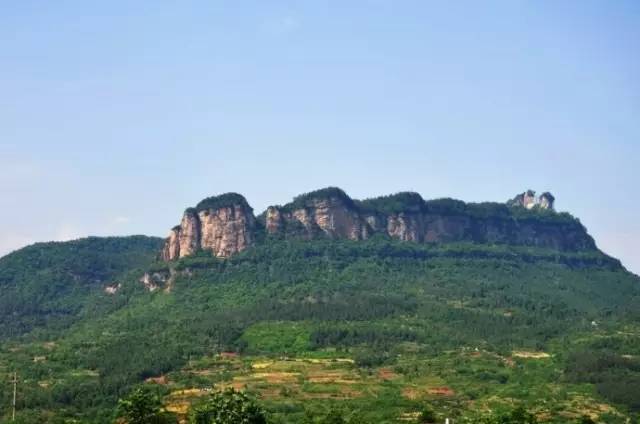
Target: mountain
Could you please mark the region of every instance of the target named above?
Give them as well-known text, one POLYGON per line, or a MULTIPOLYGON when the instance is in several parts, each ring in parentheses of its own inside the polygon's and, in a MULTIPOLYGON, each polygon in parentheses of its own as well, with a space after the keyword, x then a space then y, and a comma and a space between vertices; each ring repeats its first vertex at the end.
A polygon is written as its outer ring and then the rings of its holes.
MULTIPOLYGON (((257 216, 241 194, 209 197, 187 211, 166 240, 144 237, 93 239, 32 245, 0 259, 1 326, 0 341, 0 376, 19 371, 18 422, 113 422, 116 401, 141 384, 154 387, 178 419, 184 419, 191 404, 206 396, 212 386, 243 388, 258 397, 273 423, 317 422, 328 413, 339 413, 356 423, 413 423, 426 405, 439 416, 473 423, 484 414, 523 405, 545 423, 577 422, 584 414, 599 422, 624 423, 640 411, 640 279, 623 268, 619 261, 601 252, 580 222, 569 214, 555 212, 553 195, 526 192, 505 203, 466 203, 452 199, 426 200, 412 192, 365 200, 352 200, 340 189, 328 188, 297 197, 289 204, 271 207, 257 216)), ((12 393, 10 385, 0 385, 0 416, 8 421, 12 393)))
POLYGON ((538 199, 531 189, 505 204, 495 203, 469 204, 458 200, 444 199, 425 201, 418 193, 406 192, 361 201, 352 199, 340 188, 331 187, 300 195, 285 206, 271 206, 256 219, 246 199, 238 193, 228 193, 203 200, 195 207, 186 210, 179 225, 171 230, 161 256, 168 261, 191 255, 200 249, 211 250, 214 256, 226 257, 248 248, 264 237, 312 239, 322 237, 333 239, 365 240, 379 234, 393 239, 423 243, 436 243, 467 242, 490 244, 525 245, 569 251, 584 251, 595 250, 595 243, 578 220, 567 214, 553 211, 554 196, 544 192, 538 199))

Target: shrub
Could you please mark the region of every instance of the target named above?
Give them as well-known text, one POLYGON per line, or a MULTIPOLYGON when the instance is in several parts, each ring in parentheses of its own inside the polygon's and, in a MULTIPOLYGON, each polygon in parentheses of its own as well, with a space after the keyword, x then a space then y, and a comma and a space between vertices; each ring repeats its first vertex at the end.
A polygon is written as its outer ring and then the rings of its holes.
POLYGON ((420 413, 419 417, 418 418, 418 422, 422 424, 433 423, 435 423, 437 420, 435 412, 429 407, 425 406, 420 413))

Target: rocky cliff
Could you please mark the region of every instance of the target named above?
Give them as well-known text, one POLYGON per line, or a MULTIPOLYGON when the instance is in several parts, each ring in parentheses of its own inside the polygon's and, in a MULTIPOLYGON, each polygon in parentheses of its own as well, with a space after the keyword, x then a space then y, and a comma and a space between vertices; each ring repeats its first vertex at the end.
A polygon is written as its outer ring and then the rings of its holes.
POLYGON ((293 202, 282 207, 272 206, 267 209, 265 217, 265 226, 269 234, 275 235, 279 234, 300 236, 306 238, 312 238, 319 235, 324 235, 331 238, 341 238, 355 240, 366 239, 371 233, 371 229, 353 201, 345 193, 338 189, 326 189, 299 197, 293 202))
POLYGON ((265 232, 269 237, 307 239, 322 237, 334 239, 364 240, 376 235, 404 241, 424 243, 472 242, 479 243, 523 245, 575 251, 596 249, 595 243, 578 220, 565 213, 558 213, 553 210, 554 197, 548 192, 538 196, 530 190, 505 203, 468 203, 451 199, 424 200, 419 194, 407 192, 360 201, 352 199, 339 188, 327 188, 296 197, 292 202, 282 206, 271 206, 256 219, 251 208, 241 195, 231 193, 203 200, 194 208, 186 209, 180 224, 171 230, 162 252, 162 258, 168 261, 190 255, 199 250, 209 250, 216 257, 227 257, 252 245, 265 232))
POLYGON ((255 232, 255 219, 252 209, 241 195, 234 193, 228 193, 221 196, 213 197, 203 200, 194 208, 186 209, 179 226, 174 227, 167 238, 161 255, 164 260, 168 261, 191 255, 200 250, 207 250, 217 257, 227 257, 245 249, 253 244, 255 232))

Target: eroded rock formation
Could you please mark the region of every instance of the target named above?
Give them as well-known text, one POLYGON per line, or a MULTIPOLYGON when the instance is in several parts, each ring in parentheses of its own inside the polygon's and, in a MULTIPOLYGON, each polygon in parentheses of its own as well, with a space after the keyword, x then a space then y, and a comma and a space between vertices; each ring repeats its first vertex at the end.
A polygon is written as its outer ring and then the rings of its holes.
POLYGON ((267 209, 265 220, 265 225, 268 233, 275 234, 284 231, 285 227, 297 226, 303 229, 299 234, 310 238, 322 234, 332 238, 358 240, 366 239, 370 233, 370 228, 363 216, 360 215, 352 200, 343 193, 329 193, 325 196, 312 197, 281 207, 272 206, 267 209))
POLYGON ((547 192, 542 193, 540 196, 537 196, 535 191, 531 190, 527 190, 526 192, 519 194, 514 198, 507 202, 510 206, 520 206, 529 209, 537 208, 548 210, 546 209, 554 210, 554 205, 555 197, 551 193, 547 192))
POLYGON ((232 193, 206 199, 184 213, 181 223, 170 231, 162 253, 162 259, 169 261, 191 255, 200 250, 211 251, 215 257, 227 257, 252 246, 263 231, 268 237, 308 239, 323 237, 334 239, 365 240, 376 234, 403 241, 425 243, 469 242, 480 243, 525 245, 565 250, 582 250, 595 249, 595 244, 579 221, 567 214, 556 213, 553 209, 554 197, 548 192, 537 197, 531 189, 506 203, 468 203, 451 199, 441 199, 426 201, 417 193, 403 193, 360 201, 352 199, 338 188, 327 188, 299 196, 292 202, 283 206, 272 206, 256 219, 251 208, 242 196, 232 193))
POLYGON ((243 197, 234 193, 229 193, 224 195, 205 199, 194 208, 190 208, 185 211, 180 225, 171 230, 163 248, 162 259, 169 261, 191 255, 200 250, 207 250, 217 257, 226 257, 243 250, 254 243, 255 219, 251 208, 243 197))

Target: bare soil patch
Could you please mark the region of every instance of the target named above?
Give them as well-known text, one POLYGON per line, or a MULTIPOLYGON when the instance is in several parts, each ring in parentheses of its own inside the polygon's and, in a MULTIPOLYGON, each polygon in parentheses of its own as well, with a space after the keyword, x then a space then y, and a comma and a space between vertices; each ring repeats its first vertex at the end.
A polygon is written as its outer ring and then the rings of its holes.
POLYGON ((427 393, 431 395, 446 396, 453 396, 455 393, 451 388, 444 386, 440 387, 435 387, 429 388, 427 389, 427 393))
POLYGON ((388 368, 382 368, 378 370, 378 375, 381 379, 388 380, 394 379, 398 377, 398 374, 397 374, 390 369, 388 368))
POLYGON ((155 383, 160 385, 164 385, 168 384, 168 380, 166 376, 164 375, 160 375, 162 376, 154 377, 150 377, 145 380, 145 382, 151 383, 155 383))
POLYGON ((548 358, 552 356, 545 352, 520 351, 513 351, 512 354, 513 357, 532 359, 543 359, 548 358))

